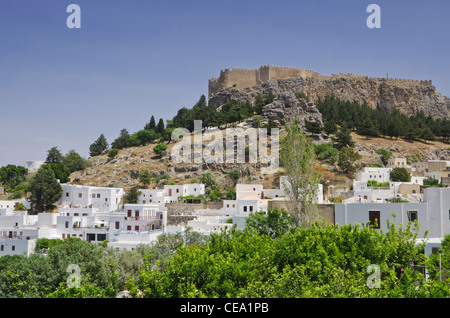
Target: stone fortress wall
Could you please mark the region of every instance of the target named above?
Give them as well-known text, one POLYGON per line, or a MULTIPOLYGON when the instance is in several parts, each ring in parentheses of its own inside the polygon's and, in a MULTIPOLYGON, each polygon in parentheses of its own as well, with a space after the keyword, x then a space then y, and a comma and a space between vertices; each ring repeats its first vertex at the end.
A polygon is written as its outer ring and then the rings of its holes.
POLYGON ((266 65, 257 69, 235 68, 221 70, 219 78, 213 78, 209 79, 208 94, 209 97, 221 90, 228 87, 234 87, 239 89, 252 87, 272 80, 276 80, 294 78, 311 78, 325 80, 336 80, 342 78, 360 80, 367 80, 382 81, 389 84, 396 85, 413 85, 432 86, 432 80, 418 80, 391 78, 387 74, 386 78, 377 78, 349 73, 345 74, 343 73, 327 75, 323 75, 315 71, 303 68, 266 65))

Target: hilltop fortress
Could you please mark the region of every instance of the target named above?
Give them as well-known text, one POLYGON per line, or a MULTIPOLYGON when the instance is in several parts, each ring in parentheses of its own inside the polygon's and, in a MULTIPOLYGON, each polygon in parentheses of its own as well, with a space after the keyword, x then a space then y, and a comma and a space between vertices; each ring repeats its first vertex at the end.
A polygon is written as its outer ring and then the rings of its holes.
POLYGON ((390 111, 395 108, 408 115, 413 115, 420 111, 432 116, 450 118, 450 99, 438 93, 430 80, 422 80, 391 78, 388 73, 385 77, 372 77, 349 73, 343 73, 326 75, 304 68, 264 65, 257 69, 235 68, 221 70, 218 78, 210 78, 208 84, 208 96, 209 104, 218 107, 230 99, 254 101, 255 96, 260 95, 265 96, 269 91, 275 95, 287 91, 295 93, 300 92, 306 94, 312 102, 331 94, 344 100, 366 103, 372 107, 378 107, 390 111))
POLYGON ((265 65, 257 69, 235 68, 221 70, 219 78, 212 78, 209 80, 208 93, 209 97, 221 90, 229 87, 233 87, 239 89, 251 87, 276 80, 295 78, 309 78, 327 80, 334 80, 343 78, 350 79, 369 80, 383 81, 395 85, 402 85, 407 84, 429 86, 433 85, 431 80, 419 80, 391 78, 387 74, 386 78, 376 78, 350 73, 345 74, 343 73, 328 75, 323 75, 315 71, 302 68, 265 65))

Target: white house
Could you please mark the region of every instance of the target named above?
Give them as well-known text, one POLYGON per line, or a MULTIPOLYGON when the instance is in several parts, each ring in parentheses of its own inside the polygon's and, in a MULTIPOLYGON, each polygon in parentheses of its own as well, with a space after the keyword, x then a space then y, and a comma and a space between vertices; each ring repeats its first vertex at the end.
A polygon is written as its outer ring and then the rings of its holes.
POLYGON ((137 203, 140 204, 157 204, 161 207, 163 207, 166 202, 165 201, 165 194, 164 196, 165 190, 163 189, 140 189, 141 194, 139 196, 137 203))
POLYGON ((7 255, 26 255, 28 256, 35 251, 36 239, 43 237, 54 237, 56 220, 56 214, 40 213, 37 215, 28 215, 27 211, 13 211, 10 209, 0 209, 0 256, 7 255))
POLYGON ((97 187, 86 186, 80 185, 62 184, 63 193, 60 202, 61 206, 76 207, 91 207, 98 211, 108 212, 119 210, 124 193, 123 189, 119 188, 97 187))
POLYGON ((31 207, 29 202, 25 199, 21 198, 22 199, 12 200, 0 200, 0 209, 10 209, 14 210, 15 207, 20 203, 22 203, 25 207, 26 209, 30 209, 31 207))
POLYGON ((239 200, 245 197, 250 197, 260 199, 263 191, 263 186, 260 184, 237 184, 236 187, 236 199, 239 200))
POLYGON ((355 177, 355 181, 362 181, 367 183, 367 181, 372 180, 379 182, 389 182, 390 180, 390 172, 392 168, 368 167, 364 167, 361 171, 357 173, 355 177))
POLYGON ((419 238, 424 237, 424 231, 429 230, 428 238, 443 238, 445 234, 450 233, 450 188, 426 188, 424 192, 423 202, 413 203, 389 203, 381 204, 377 203, 351 204, 344 203, 335 205, 335 224, 364 224, 368 222, 373 222, 377 219, 379 228, 386 232, 387 229, 387 219, 398 224, 406 226, 409 221, 417 220, 420 226, 419 238), (392 213, 396 214, 395 218, 392 213))
POLYGON ((164 189, 165 203, 178 202, 178 197, 183 196, 199 196, 204 194, 205 192, 205 185, 203 184, 184 184, 180 185, 164 185, 164 189))
MULTIPOLYGON (((158 229, 162 226, 163 218, 163 213, 160 209, 158 204, 124 204, 124 210, 125 214, 124 221, 122 226, 122 230, 139 232, 142 231, 150 231, 158 229)), ((117 225, 115 228, 117 229, 117 225)))

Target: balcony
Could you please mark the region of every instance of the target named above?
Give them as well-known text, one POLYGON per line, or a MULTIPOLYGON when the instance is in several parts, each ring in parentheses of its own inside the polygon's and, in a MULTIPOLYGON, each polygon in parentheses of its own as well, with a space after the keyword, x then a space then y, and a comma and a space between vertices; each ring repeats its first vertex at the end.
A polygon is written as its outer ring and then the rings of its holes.
POLYGON ((38 237, 38 235, 8 235, 6 236, 2 235, 1 237, 0 235, 0 241, 11 240, 9 239, 22 240, 26 240, 37 239, 38 237))
POLYGON ((155 216, 127 216, 129 217, 125 217, 125 221, 156 221, 161 220, 161 219, 155 216))

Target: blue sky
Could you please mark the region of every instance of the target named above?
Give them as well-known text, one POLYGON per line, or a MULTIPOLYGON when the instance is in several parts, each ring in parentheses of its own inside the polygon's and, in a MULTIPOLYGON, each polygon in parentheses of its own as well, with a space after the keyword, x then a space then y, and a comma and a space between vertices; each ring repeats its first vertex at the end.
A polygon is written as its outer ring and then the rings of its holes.
POLYGON ((191 107, 207 89, 208 78, 219 76, 220 69, 233 67, 256 68, 267 64, 308 68, 328 75, 331 51, 331 73, 353 73, 384 77, 388 71, 391 77, 418 79, 431 79, 439 92, 450 97, 450 44, 448 40, 450 28, 450 2, 446 0, 422 1, 373 1, 354 0, 332 1, 205 0, 161 1, 127 0, 1 0, 0 5, 0 166, 8 164, 23 164, 25 160, 44 160, 48 149, 56 145, 64 154, 72 148, 87 158, 89 145, 103 132, 111 143, 124 127, 131 133, 142 129, 151 116, 170 120, 182 106, 191 107), (67 7, 71 2, 81 6, 81 29, 70 29, 66 27, 67 7), (366 8, 371 2, 381 6, 381 29, 368 29, 366 8))

